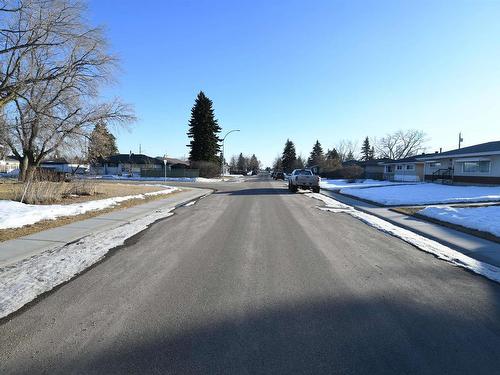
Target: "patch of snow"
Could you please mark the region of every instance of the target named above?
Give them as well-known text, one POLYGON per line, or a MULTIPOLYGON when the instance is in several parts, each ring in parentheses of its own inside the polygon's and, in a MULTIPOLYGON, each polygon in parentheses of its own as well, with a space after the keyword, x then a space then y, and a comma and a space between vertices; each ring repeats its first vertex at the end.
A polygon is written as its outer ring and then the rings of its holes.
POLYGON ((76 203, 65 205, 31 205, 9 200, 0 200, 0 229, 17 228, 44 220, 52 220, 62 216, 73 216, 82 214, 91 211, 100 210, 114 206, 121 202, 133 199, 144 199, 148 196, 154 196, 164 194, 169 194, 179 189, 174 187, 162 186, 164 189, 158 191, 126 196, 76 203))
POLYGON ((430 183, 419 183, 421 184, 390 186, 362 189, 342 189, 340 193, 348 194, 360 198, 376 202, 385 205, 418 205, 448 203, 500 201, 500 186, 491 187, 487 186, 464 186, 446 185, 430 183))
POLYGON ((351 180, 343 179, 321 179, 320 184, 320 188, 327 190, 339 190, 345 188, 362 188, 393 185, 397 185, 401 183, 383 180, 361 179, 354 182, 348 182, 351 180))
POLYGON ((469 207, 457 208, 446 206, 439 206, 435 207, 428 207, 417 212, 428 217, 473 229, 490 233, 496 236, 500 237, 500 206, 476 207, 469 207))
POLYGON ((167 177, 166 179, 163 177, 148 177, 132 176, 104 175, 96 175, 94 176, 86 176, 83 178, 91 179, 114 180, 139 181, 144 181, 169 182, 167 181, 176 182, 206 183, 229 182, 242 182, 244 176, 240 175, 225 175, 220 178, 208 178, 198 177, 194 178, 184 177, 167 177))
POLYGON ((311 193, 306 195, 324 202, 327 206, 318 208, 325 211, 329 211, 337 213, 341 212, 350 215, 379 230, 394 236, 418 248, 423 251, 430 253, 441 259, 449 262, 457 266, 468 269, 489 279, 500 283, 500 268, 481 261, 476 260, 437 242, 408 230, 392 224, 373 215, 356 210, 354 207, 343 204, 329 197, 322 196, 321 194, 311 193))
POLYGON ((9 266, 0 269, 0 319, 14 312, 43 293, 70 279, 103 258, 109 250, 123 244, 125 240, 145 229, 151 224, 160 219, 173 215, 172 209, 160 209, 147 216, 110 230, 88 236, 75 243, 51 249, 43 253, 9 266))

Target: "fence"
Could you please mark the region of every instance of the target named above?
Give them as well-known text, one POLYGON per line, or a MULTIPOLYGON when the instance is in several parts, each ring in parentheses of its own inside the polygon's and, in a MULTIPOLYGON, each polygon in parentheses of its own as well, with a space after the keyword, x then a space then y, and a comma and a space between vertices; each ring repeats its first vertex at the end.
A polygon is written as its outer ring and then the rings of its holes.
POLYGON ((141 177, 157 177, 178 178, 194 178, 199 177, 199 169, 174 168, 170 168, 172 169, 167 168, 166 175, 164 168, 158 169, 147 169, 143 168, 141 171, 141 177))

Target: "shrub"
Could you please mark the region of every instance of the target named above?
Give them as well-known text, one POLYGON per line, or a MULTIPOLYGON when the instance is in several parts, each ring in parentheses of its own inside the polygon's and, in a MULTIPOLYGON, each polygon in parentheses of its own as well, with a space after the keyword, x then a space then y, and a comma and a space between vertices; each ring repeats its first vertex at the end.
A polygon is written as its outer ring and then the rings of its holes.
POLYGON ((191 163, 191 167, 199 170, 199 173, 200 177, 211 178, 221 175, 220 174, 221 167, 220 164, 215 162, 201 161, 196 161, 191 163))
POLYGON ((350 165, 342 168, 341 173, 342 177, 348 180, 353 181, 355 180, 363 177, 364 172, 363 168, 360 167, 356 165, 350 165))
POLYGON ((76 180, 68 182, 58 182, 35 179, 29 182, 21 184, 17 184, 14 189, 14 199, 18 201, 22 199, 24 203, 31 204, 50 204, 59 202, 65 198, 74 195, 94 195, 96 192, 96 184, 94 181, 84 180, 76 180))

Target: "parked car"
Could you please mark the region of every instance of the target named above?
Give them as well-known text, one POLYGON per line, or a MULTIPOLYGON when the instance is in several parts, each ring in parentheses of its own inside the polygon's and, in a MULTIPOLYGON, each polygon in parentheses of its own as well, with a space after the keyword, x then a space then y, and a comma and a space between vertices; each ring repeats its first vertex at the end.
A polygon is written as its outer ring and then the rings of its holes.
POLYGON ((277 172, 275 173, 273 178, 276 180, 285 180, 285 174, 282 172, 277 172))
POLYGON ((295 169, 292 173, 288 179, 288 187, 291 192, 296 192, 299 188, 303 189, 307 189, 311 190, 316 193, 319 193, 320 189, 320 176, 314 175, 312 171, 308 169, 295 169))

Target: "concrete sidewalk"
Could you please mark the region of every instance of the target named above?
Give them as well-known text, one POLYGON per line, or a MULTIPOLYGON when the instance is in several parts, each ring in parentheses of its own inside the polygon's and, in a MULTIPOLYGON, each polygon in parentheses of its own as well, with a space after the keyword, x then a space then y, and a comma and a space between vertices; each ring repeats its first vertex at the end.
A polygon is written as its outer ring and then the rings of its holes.
POLYGON ((143 217, 151 213, 160 208, 164 209, 169 208, 174 209, 211 193, 211 190, 206 189, 188 188, 183 187, 182 191, 160 200, 156 200, 143 204, 120 210, 115 211, 88 219, 74 222, 69 224, 0 243, 0 267, 4 267, 37 254, 75 242, 84 237, 94 233, 115 228, 143 217))
POLYGON ((426 221, 396 212, 390 210, 390 208, 378 206, 331 191, 321 190, 321 193, 337 200, 342 203, 352 206, 361 211, 371 214, 387 221, 393 224, 410 230, 425 237, 429 238, 460 252, 470 257, 495 266, 500 267, 500 244, 437 224, 426 221))

